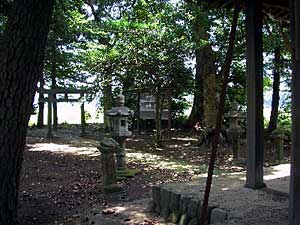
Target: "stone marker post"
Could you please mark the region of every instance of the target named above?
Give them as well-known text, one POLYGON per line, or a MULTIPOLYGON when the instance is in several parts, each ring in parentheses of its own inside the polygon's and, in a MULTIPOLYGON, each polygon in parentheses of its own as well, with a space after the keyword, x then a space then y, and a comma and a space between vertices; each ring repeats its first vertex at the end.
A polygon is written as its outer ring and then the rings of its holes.
POLYGON ((98 148, 101 153, 102 177, 102 191, 105 193, 110 193, 123 191, 122 187, 118 184, 117 183, 116 169, 115 160, 115 153, 117 153, 121 151, 121 149, 118 143, 114 139, 110 138, 105 138, 100 142, 100 146, 98 148))
POLYGON ((280 129, 277 128, 277 129, 272 132, 270 136, 272 147, 274 150, 275 148, 276 160, 278 160, 280 162, 282 162, 284 158, 284 139, 285 137, 283 133, 280 129))
POLYGON ((117 153, 116 152, 117 162, 117 170, 125 170, 126 168, 126 161, 125 144, 125 140, 129 137, 130 137, 132 133, 128 130, 129 118, 133 116, 133 111, 129 109, 130 108, 124 106, 125 102, 125 97, 121 94, 117 96, 116 101, 117 107, 114 107, 106 112, 106 113, 109 117, 112 137, 118 142, 122 150, 117 153))
POLYGON ((242 117, 243 118, 240 114, 237 103, 233 103, 232 107, 232 111, 229 112, 226 116, 229 120, 229 127, 228 132, 231 140, 233 155, 234 160, 239 158, 240 147, 241 132, 243 131, 240 125, 240 121, 242 117))

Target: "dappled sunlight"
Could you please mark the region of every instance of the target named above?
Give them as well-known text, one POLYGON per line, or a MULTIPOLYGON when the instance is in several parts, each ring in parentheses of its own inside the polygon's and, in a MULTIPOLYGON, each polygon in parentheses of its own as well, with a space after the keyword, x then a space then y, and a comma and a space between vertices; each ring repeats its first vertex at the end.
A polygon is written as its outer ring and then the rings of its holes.
POLYGON ((266 174, 264 177, 265 182, 268 188, 273 190, 287 195, 289 194, 290 174, 290 164, 283 164, 275 166, 267 168, 266 167, 265 174, 266 174))
POLYGON ((185 137, 173 137, 170 139, 180 141, 198 141, 198 139, 197 138, 185 137))
MULTIPOLYGON (((100 216, 101 220, 101 224, 117 224, 116 219, 119 218, 119 224, 154 224, 158 225, 167 224, 164 222, 160 223, 160 219, 155 216, 154 215, 149 213, 149 210, 147 210, 147 206, 149 203, 150 199, 142 199, 132 202, 124 203, 120 203, 114 206, 106 207, 102 210, 102 215, 100 216), (150 222, 152 223, 146 223, 148 222, 146 221, 150 222)), ((94 224, 92 219, 90 224, 94 224)))
POLYGON ((176 144, 171 144, 173 145, 169 145, 169 148, 179 148, 180 146, 176 144))
POLYGON ((265 169, 265 173, 264 180, 271 180, 285 177, 290 176, 290 164, 282 164, 268 168, 265 169))
POLYGON ((93 156, 97 156, 100 154, 96 147, 76 147, 65 144, 47 143, 37 143, 35 144, 28 144, 27 146, 29 147, 29 151, 34 152, 39 151, 47 151, 60 154, 64 153, 76 155, 85 155, 93 157, 93 156))
POLYGON ((206 166, 200 167, 196 165, 189 164, 185 162, 177 160, 173 160, 157 155, 148 153, 140 152, 134 152, 130 151, 127 155, 129 161, 137 161, 140 163, 145 164, 151 168, 154 169, 166 169, 173 170, 177 172, 185 172, 193 174, 198 173, 206 172, 206 166))
POLYGON ((130 137, 132 138, 127 138, 127 141, 136 142, 141 142, 145 140, 140 138, 130 137))

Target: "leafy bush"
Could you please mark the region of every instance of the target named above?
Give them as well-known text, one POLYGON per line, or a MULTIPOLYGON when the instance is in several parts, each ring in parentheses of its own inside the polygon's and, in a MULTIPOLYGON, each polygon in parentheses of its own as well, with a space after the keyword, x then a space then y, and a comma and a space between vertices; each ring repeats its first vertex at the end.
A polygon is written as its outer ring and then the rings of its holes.
POLYGON ((281 111, 279 112, 278 123, 278 128, 283 130, 282 131, 287 135, 287 136, 290 140, 291 134, 291 127, 292 123, 291 119, 291 115, 290 111, 286 110, 283 111, 281 111))

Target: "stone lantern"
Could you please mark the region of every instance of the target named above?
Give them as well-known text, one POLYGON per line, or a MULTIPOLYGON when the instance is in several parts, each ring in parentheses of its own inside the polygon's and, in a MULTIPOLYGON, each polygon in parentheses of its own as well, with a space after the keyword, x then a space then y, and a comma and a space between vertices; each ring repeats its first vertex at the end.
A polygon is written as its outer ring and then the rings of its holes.
POLYGON ((117 170, 124 170, 126 169, 125 146, 125 142, 126 138, 130 137, 132 133, 128 130, 129 118, 133 116, 133 111, 128 108, 129 107, 124 106, 125 102, 125 98, 124 95, 118 95, 116 99, 116 104, 117 106, 107 111, 106 113, 109 118, 110 124, 110 129, 111 135, 119 144, 121 148, 120 152, 116 153, 117 163, 117 170))
POLYGON ((276 156, 276 160, 279 160, 277 161, 282 162, 284 159, 284 141, 285 137, 284 133, 281 129, 277 128, 271 133, 270 137, 272 145, 272 147, 275 151, 276 156))
POLYGON ((228 131, 231 141, 233 154, 233 158, 236 159, 239 157, 240 147, 240 141, 241 137, 240 137, 243 130, 240 125, 240 122, 242 118, 244 118, 245 117, 241 115, 239 110, 238 105, 235 101, 232 105, 232 110, 225 116, 228 118, 229 122, 229 127, 228 131))

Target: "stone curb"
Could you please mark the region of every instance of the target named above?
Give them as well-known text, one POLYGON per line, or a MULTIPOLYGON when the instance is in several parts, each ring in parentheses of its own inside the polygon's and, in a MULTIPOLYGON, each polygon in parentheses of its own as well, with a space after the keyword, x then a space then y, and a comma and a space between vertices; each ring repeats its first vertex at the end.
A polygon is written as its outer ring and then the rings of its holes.
MULTIPOLYGON (((149 211, 154 212, 165 220, 172 223, 180 225, 198 225, 200 220, 200 215, 202 204, 202 199, 197 192, 191 192, 183 190, 177 189, 173 189, 171 184, 162 184, 164 185, 156 186, 152 186, 152 199, 149 205, 149 211)), ((228 216, 228 212, 222 209, 218 208, 218 206, 211 204, 208 208, 208 213, 207 217, 206 224, 223 224, 227 220, 228 216)))

